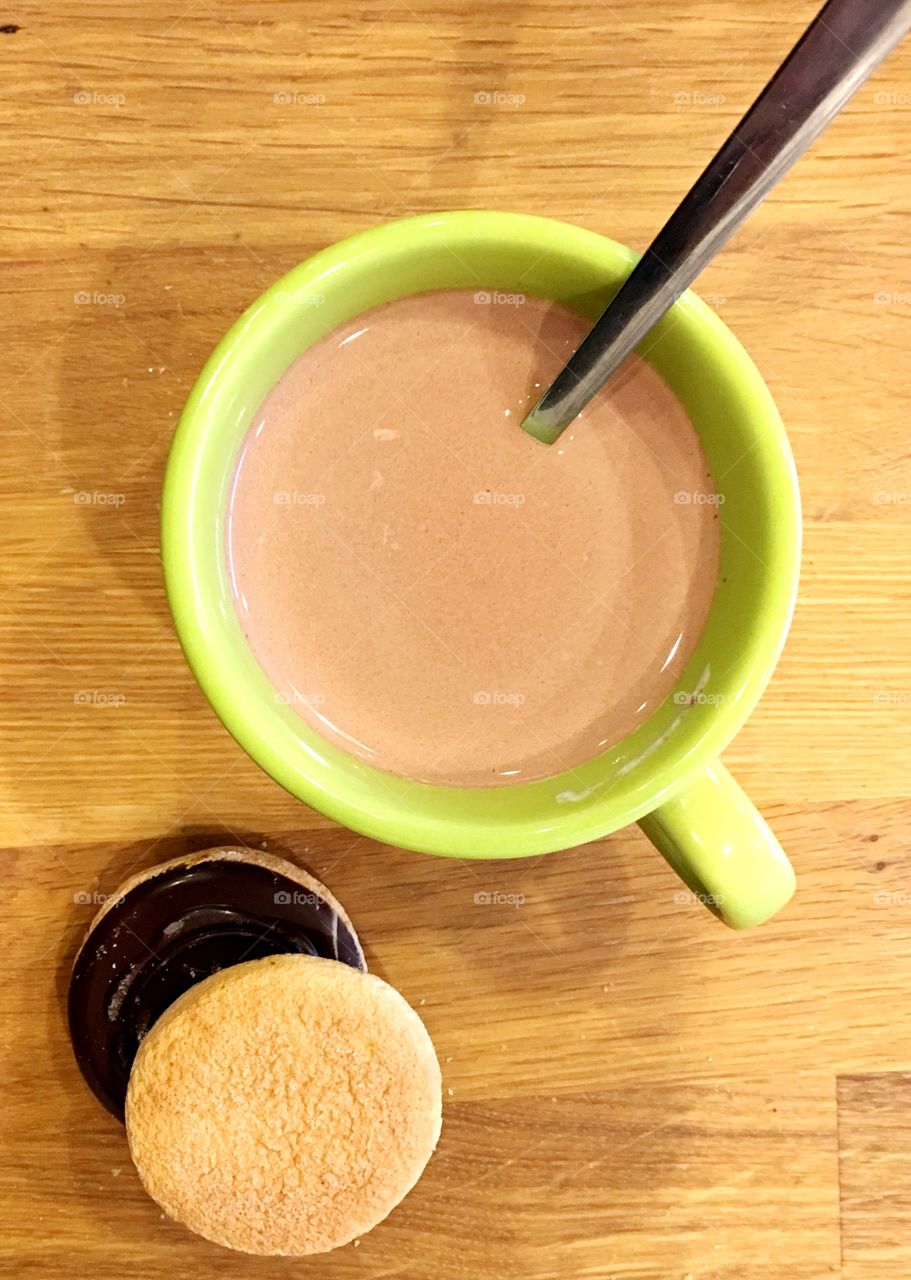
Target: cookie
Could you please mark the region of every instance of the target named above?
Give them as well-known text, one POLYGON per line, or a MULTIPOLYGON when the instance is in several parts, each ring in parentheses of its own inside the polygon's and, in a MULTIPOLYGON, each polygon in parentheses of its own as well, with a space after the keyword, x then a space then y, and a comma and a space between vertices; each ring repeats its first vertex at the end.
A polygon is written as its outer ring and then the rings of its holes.
POLYGON ((251 1254, 297 1256, 329 1251, 354 1239, 384 1219, 418 1180, 437 1143, 441 1125, 441 1075, 433 1045, 419 1017, 396 990, 378 978, 337 961, 301 954, 282 954, 237 964, 189 988, 156 1022, 142 1042, 132 1066, 126 1100, 126 1124, 131 1153, 145 1188, 169 1215, 210 1241, 251 1254))
POLYGON ((140 1042, 167 1008, 193 984, 242 961, 274 954, 297 953, 326 957, 360 969, 366 968, 362 948, 347 914, 331 893, 306 872, 286 860, 259 852, 229 846, 170 861, 128 879, 95 917, 75 961, 69 989, 69 1023, 74 1052, 85 1079, 104 1106, 121 1119, 131 1065, 140 1042))

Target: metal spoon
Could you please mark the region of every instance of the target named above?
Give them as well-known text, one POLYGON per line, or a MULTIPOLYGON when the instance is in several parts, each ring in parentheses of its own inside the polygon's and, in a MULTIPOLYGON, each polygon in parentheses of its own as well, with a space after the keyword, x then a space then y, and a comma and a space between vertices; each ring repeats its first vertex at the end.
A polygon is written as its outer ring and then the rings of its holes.
POLYGON ((546 444, 552 444, 739 226, 911 28, 911 0, 829 0, 671 216, 601 316, 522 424, 525 431, 546 444))

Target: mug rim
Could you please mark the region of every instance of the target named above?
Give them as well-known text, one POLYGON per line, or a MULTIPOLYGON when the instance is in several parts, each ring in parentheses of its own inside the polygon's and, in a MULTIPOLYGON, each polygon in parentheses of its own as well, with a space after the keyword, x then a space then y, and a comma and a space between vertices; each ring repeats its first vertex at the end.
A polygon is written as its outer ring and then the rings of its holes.
MULTIPOLYGON (((259 344, 288 320, 288 300, 304 299, 317 280, 332 288, 328 277, 357 258, 380 270, 392 255, 417 254, 444 239, 447 247, 486 240, 534 250, 572 252, 608 277, 631 267, 637 256, 616 241, 571 224, 530 215, 488 211, 457 211, 402 219, 375 227, 320 251, 275 281, 230 327, 200 373, 181 416, 169 454, 162 497, 161 546, 167 594, 178 637, 195 677, 219 718, 245 751, 275 780, 298 799, 356 831, 384 842, 425 852, 489 858, 539 854, 597 839, 643 816, 679 790, 689 776, 712 761, 742 727, 770 679, 788 631, 796 597, 800 549, 800 503, 793 457, 778 410, 753 361, 721 319, 695 295, 688 292, 675 304, 675 328, 749 400, 749 420, 755 451, 774 496, 775 521, 768 521, 763 608, 745 642, 740 671, 750 677, 707 715, 693 716, 689 733, 682 733, 651 769, 640 765, 636 786, 619 798, 612 789, 581 806, 567 805, 551 823, 514 817, 494 822, 438 818, 431 809, 415 817, 389 791, 378 786, 368 807, 356 799, 340 774, 328 786, 298 760, 292 764, 270 741, 266 713, 257 716, 240 709, 239 679, 225 645, 206 620, 207 593, 215 590, 200 559, 193 525, 194 501, 202 479, 204 440, 226 412, 220 391, 259 344)), ((413 781, 409 786, 423 797, 476 791, 413 781)), ((508 792, 515 798, 542 784, 528 783, 481 790, 508 792)), ((360 761, 360 773, 390 780, 392 776, 360 761)))

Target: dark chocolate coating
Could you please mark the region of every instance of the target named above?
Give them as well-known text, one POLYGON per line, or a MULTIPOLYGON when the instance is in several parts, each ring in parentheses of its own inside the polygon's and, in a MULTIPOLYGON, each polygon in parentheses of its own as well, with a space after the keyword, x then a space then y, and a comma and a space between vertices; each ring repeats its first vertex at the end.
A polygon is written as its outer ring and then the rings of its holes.
POLYGON ((217 857, 173 866, 140 881, 107 911, 89 933, 76 959, 69 988, 68 1012, 70 1034, 77 1063, 91 1089, 106 1108, 122 1120, 130 1070, 140 1042, 160 1015, 186 990, 211 975, 241 962, 281 953, 300 953, 331 958, 359 969, 366 968, 356 934, 334 908, 310 888, 262 864, 217 857))

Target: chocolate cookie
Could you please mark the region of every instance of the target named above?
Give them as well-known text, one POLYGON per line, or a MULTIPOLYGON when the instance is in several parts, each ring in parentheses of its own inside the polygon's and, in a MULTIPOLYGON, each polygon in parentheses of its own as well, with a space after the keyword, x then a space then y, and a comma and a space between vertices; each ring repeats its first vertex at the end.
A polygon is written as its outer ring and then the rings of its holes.
POLYGON ((363 950, 343 908, 322 884, 284 859, 243 849, 223 848, 169 862, 131 878, 95 917, 75 961, 69 996, 70 1029, 77 1060, 88 1083, 105 1106, 125 1119, 131 1153, 145 1188, 167 1213, 202 1236, 232 1249, 263 1255, 301 1255, 327 1251, 347 1242, 379 1223, 415 1184, 435 1147, 441 1126, 441 1079, 435 1051, 422 1022, 397 991, 366 971, 363 950))
POLYGON ((283 858, 239 848, 220 848, 165 863, 130 878, 95 917, 75 961, 69 992, 69 1028, 77 1061, 92 1091, 110 1111, 122 1119, 129 1072, 139 1044, 161 1014, 190 986, 239 962, 275 954, 296 953, 329 958, 361 970, 367 966, 352 923, 333 895, 313 877, 283 858))

